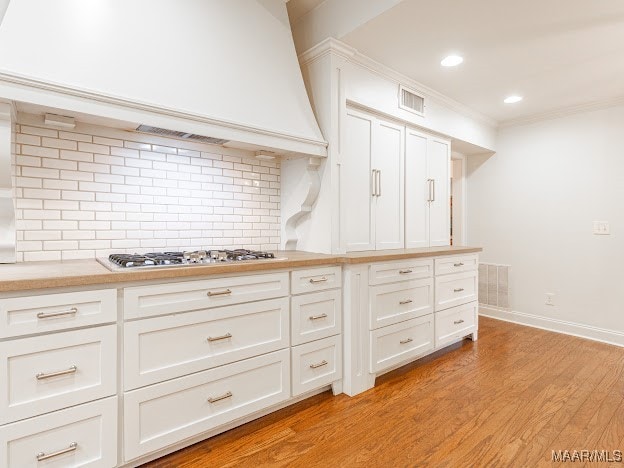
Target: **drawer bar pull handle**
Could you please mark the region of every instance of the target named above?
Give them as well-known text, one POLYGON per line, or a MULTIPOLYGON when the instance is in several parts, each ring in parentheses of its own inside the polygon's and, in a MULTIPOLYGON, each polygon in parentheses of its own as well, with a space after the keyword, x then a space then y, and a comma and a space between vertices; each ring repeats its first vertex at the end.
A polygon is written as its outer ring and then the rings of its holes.
POLYGON ((213 398, 213 397, 208 398, 208 402, 210 403, 214 403, 225 399, 230 398, 233 396, 232 392, 229 391, 224 394, 220 396, 216 397, 213 398))
POLYGON ((36 374, 36 379, 38 380, 42 380, 50 378, 69 374, 73 374, 77 372, 77 368, 78 369, 76 365, 72 365, 68 369, 47 373, 43 373, 43 372, 36 374))
POLYGON ((454 292, 460 292, 464 291, 464 288, 458 288, 454 289, 454 292))
POLYGON ((453 322, 455 323, 453 324, 460 324, 465 322, 463 321, 465 320, 461 319, 453 322))
POLYGON ((208 337, 208 342, 218 341, 227 339, 232 338, 232 334, 230 333, 226 333, 226 334, 221 336, 215 337, 208 337))
POLYGON ((78 313, 78 309, 76 307, 72 307, 71 309, 65 311, 53 312, 46 313, 44 312, 40 312, 37 314, 37 318, 42 319, 59 317, 69 315, 74 315, 78 313))
POLYGON ((401 270, 400 269, 399 274, 409 274, 413 272, 413 270, 411 269, 407 269, 405 270, 401 270))
POLYGON ((229 289, 226 289, 226 290, 214 292, 210 291, 207 294, 208 297, 218 296, 227 295, 231 294, 233 292, 229 289))
POLYGON ((402 340, 401 339, 400 344, 406 344, 412 342, 413 340, 412 338, 408 338, 404 340, 402 340))
POLYGON ((409 299, 408 300, 404 300, 399 302, 400 306, 401 305, 409 304, 413 302, 413 300, 409 299))
POLYGON ((328 365, 328 361, 324 360, 317 364, 311 364, 309 367, 313 369, 315 369, 323 366, 328 365))
POLYGON ((72 442, 68 447, 57 451, 53 452, 47 454, 43 452, 38 453, 36 457, 37 461, 43 461, 63 454, 75 451, 77 450, 78 445, 76 442, 72 442))
POLYGON ((326 282, 328 281, 328 279, 327 277, 324 277, 317 279, 312 278, 308 281, 313 284, 317 283, 326 282))
POLYGON ((458 263, 456 263, 455 262, 454 267, 459 267, 464 266, 464 263, 460 263, 462 262, 458 263))
POLYGON ((314 316, 309 316, 309 320, 316 320, 326 318, 329 316, 325 313, 322 313, 322 314, 314 316))

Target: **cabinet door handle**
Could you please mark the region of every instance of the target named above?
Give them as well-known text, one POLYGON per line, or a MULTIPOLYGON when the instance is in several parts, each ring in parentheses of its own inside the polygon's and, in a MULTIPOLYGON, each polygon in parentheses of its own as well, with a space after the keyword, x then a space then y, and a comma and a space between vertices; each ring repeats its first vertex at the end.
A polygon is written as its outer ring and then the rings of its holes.
POLYGON ((214 397, 209 397, 208 400, 209 403, 213 403, 229 398, 233 396, 232 392, 229 391, 224 394, 220 396, 214 397))
POLYGON ((324 360, 319 363, 315 364, 310 364, 309 368, 315 369, 324 366, 328 364, 328 361, 324 360))
POLYGON ((455 262, 454 267, 459 267, 464 266, 464 263, 460 263, 462 262, 458 263, 456 263, 455 262))
POLYGON ((325 282, 329 281, 327 277, 323 277, 318 279, 312 278, 308 281, 313 284, 325 282))
POLYGON ((232 338, 232 334, 230 333, 226 333, 226 334, 221 336, 215 337, 208 337, 206 341, 211 342, 223 340, 227 339, 232 338))
POLYGON ((454 292, 458 293, 456 292, 460 292, 464 291, 464 288, 456 288, 455 287, 454 292))
POLYGON ((37 380, 42 380, 50 378, 69 374, 73 374, 77 372, 77 368, 78 369, 76 365, 72 365, 67 369, 46 373, 41 372, 36 374, 36 376, 35 376, 37 380))
POLYGON ((453 322, 455 323, 453 324, 460 324, 465 322, 463 321, 465 320, 461 319, 453 322))
POLYGON ((78 311, 77 307, 73 307, 70 309, 65 311, 53 312, 44 313, 46 312, 40 312, 37 314, 37 318, 42 319, 52 318, 70 315, 75 315, 78 311))
POLYGON ((413 300, 409 299, 408 300, 404 300, 399 302, 400 306, 401 305, 409 304, 413 302, 413 300))
POLYGON ((371 189, 373 198, 374 197, 377 196, 377 171, 376 169, 372 169, 371 185, 372 185, 371 189))
POLYGON ((432 202, 433 201, 432 196, 432 180, 434 179, 427 179, 428 189, 428 196, 427 200, 428 202, 432 202))
POLYGON ((435 202, 435 179, 431 179, 432 183, 432 202, 435 202))
POLYGON ((377 171, 378 183, 378 189, 377 196, 381 196, 382 194, 381 176, 381 170, 379 170, 377 171))
POLYGON ((412 342, 413 340, 412 338, 408 338, 404 340, 402 340, 401 339, 400 344, 406 344, 412 342))
POLYGON ((405 270, 401 270, 400 269, 399 274, 409 274, 413 272, 413 270, 411 269, 407 269, 405 270))
POLYGON ((213 291, 208 291, 207 296, 209 297, 227 295, 229 295, 233 292, 229 289, 225 289, 227 290, 212 292, 213 291))
POLYGON ((47 454, 43 452, 39 452, 36 456, 37 461, 43 461, 67 453, 72 452, 77 450, 78 445, 76 442, 72 442, 68 447, 54 452, 47 453, 47 454))
POLYGON ((321 319, 326 318, 327 318, 328 315, 325 313, 322 314, 314 316, 309 316, 309 320, 313 320, 312 321, 321 319))

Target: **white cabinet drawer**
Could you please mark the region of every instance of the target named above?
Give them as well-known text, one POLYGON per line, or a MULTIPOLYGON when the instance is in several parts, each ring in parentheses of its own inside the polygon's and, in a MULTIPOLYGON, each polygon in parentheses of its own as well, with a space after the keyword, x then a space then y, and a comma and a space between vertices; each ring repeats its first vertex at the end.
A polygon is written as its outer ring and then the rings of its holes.
POLYGON ((391 263, 374 263, 370 265, 369 284, 372 285, 384 284, 399 281, 427 278, 433 276, 433 259, 412 259, 410 260, 393 262, 391 263))
POLYGON ((433 312, 434 283, 432 278, 374 286, 370 286, 370 321, 369 326, 371 330, 428 314, 433 312))
POLYGON ((463 255, 461 256, 453 256, 435 259, 435 274, 440 275, 478 270, 478 255, 463 255))
POLYGON ((342 343, 341 336, 339 335, 297 346, 292 348, 292 395, 296 396, 329 384, 342 378, 342 343))
POLYGON ((126 319, 159 315, 196 310, 287 296, 288 292, 288 272, 242 276, 185 282, 125 288, 124 293, 124 315, 126 319))
POLYGON ((296 270, 291 272, 291 294, 297 294, 337 288, 340 288, 342 283, 341 276, 341 266, 332 266, 302 270, 296 270))
POLYGON ((443 276, 435 278, 435 295, 436 299, 435 310, 438 311, 459 305, 465 304, 477 300, 478 284, 478 271, 467 272, 443 276))
POLYGON ((436 347, 440 347, 450 343, 458 339, 462 338, 476 330, 477 318, 477 301, 469 304, 464 305, 445 310, 435 314, 435 327, 436 333, 435 343, 436 347))
POLYGON ((54 331, 117 321, 117 291, 113 289, 101 290, 7 298, 0 299, 0 338, 5 338, 37 333, 54 331))
POLYGON ((402 362, 415 358, 433 349, 434 334, 433 325, 433 314, 424 316, 376 330, 370 332, 370 344, 371 352, 370 373, 377 373, 402 362))
POLYGON ((124 422, 125 460, 128 461, 150 452, 157 450, 281 402, 290 397, 290 352, 286 349, 151 386, 126 393, 124 399, 124 422))
POLYGON ((61 333, 0 343, 0 424, 29 417, 111 395, 116 394, 116 325, 61 333))
POLYGON ((124 344, 125 363, 124 368, 124 385, 127 390, 192 373, 283 348, 289 347, 289 298, 270 300, 136 321, 125 323, 124 344))
POLYGON ((292 335, 292 344, 295 345, 304 343, 341 333, 341 321, 342 317, 341 298, 341 290, 331 290, 317 293, 295 296, 291 297, 292 335))
POLYGON ((117 466, 117 397, 112 397, 0 427, 0 466, 8 468, 43 468, 88 467, 109 468, 117 466))

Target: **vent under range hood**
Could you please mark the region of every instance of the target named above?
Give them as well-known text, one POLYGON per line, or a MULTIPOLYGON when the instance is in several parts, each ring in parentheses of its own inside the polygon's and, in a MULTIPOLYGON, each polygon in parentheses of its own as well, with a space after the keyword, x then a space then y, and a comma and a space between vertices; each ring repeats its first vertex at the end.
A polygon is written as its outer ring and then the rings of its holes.
POLYGON ((229 146, 247 149, 268 149, 277 153, 323 157, 327 155, 327 145, 320 131, 307 96, 295 50, 284 0, 188 0, 181 2, 166 0, 21 0, 10 2, 0 25, 0 98, 67 111, 67 115, 86 114, 120 121, 141 123, 144 131, 214 144, 227 140, 229 146), (165 129, 175 129, 174 135, 165 129))
POLYGON ((199 142, 216 145, 222 145, 230 141, 229 140, 210 137, 193 134, 177 131, 160 128, 147 125, 139 125, 136 129, 137 132, 152 134, 162 136, 175 138, 199 142))

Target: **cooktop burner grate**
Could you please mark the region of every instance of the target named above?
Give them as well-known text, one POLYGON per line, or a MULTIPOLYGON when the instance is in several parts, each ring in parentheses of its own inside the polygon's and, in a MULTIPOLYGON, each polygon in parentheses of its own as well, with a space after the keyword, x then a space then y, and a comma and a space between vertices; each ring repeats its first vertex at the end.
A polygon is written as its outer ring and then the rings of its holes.
POLYGON ((109 262, 121 268, 151 267, 160 266, 186 266, 200 264, 207 264, 223 262, 232 262, 249 260, 270 259, 275 258, 274 254, 270 252, 259 251, 244 249, 236 249, 234 250, 203 250, 188 252, 157 252, 141 254, 111 254, 108 258, 109 262))

